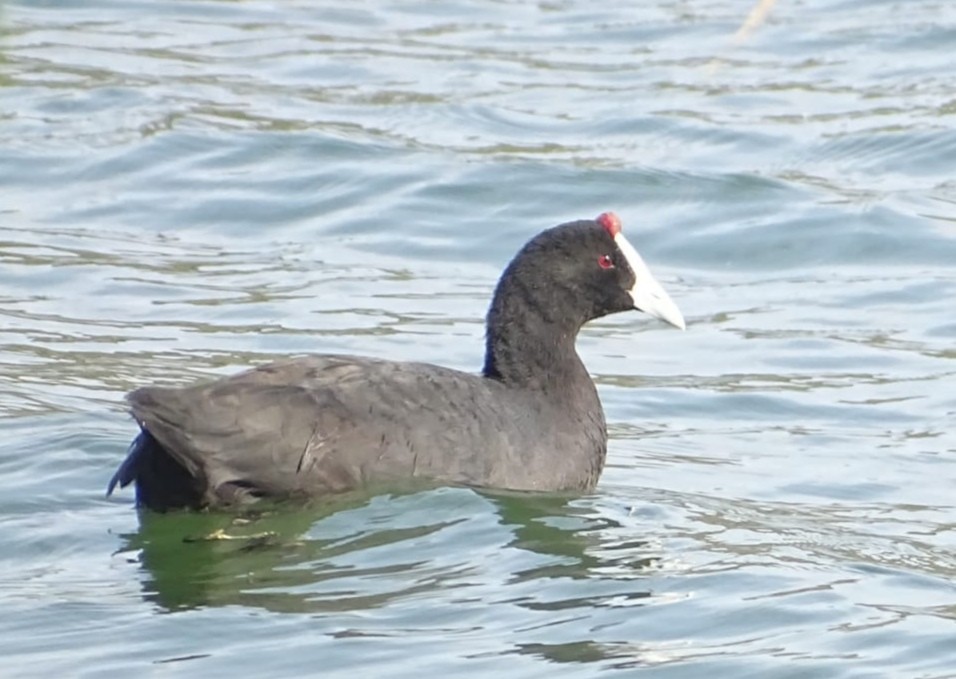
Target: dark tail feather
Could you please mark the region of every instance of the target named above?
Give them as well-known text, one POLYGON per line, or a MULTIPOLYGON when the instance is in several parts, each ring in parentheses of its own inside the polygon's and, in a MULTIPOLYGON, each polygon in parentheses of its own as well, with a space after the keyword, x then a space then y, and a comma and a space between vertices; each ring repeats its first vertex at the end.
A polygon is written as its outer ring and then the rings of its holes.
POLYGON ((109 482, 107 490, 107 498, 112 494, 118 484, 121 488, 135 481, 136 487, 137 505, 160 511, 177 508, 200 508, 203 503, 203 482, 193 476, 181 465, 177 462, 147 430, 143 429, 130 446, 125 459, 109 482))
POLYGON ((124 488, 136 479, 138 470, 143 458, 146 454, 145 449, 149 447, 149 443, 146 439, 153 439, 144 429, 133 441, 128 448, 126 457, 111 479, 106 492, 106 496, 110 497, 119 483, 120 488, 124 488))

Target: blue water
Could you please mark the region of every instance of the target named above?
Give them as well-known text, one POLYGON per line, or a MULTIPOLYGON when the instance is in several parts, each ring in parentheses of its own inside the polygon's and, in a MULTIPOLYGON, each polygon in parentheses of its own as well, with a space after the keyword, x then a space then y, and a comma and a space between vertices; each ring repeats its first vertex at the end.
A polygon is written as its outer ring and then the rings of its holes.
POLYGON ((389 676, 627 677, 956 678, 956 177, 956 5, 941 2, 777 1, 767 20, 741 39, 732 38, 756 3, 726 0, 639 3, 367 2, 9 2, 0 9, 0 665, 2 677, 389 676), (135 430, 123 407, 122 394, 145 383, 185 384, 291 353, 349 352, 477 369, 482 359, 483 316, 497 276, 515 250, 537 230, 607 210, 621 214, 626 231, 689 320, 684 334, 634 313, 603 320, 585 329, 578 346, 600 389, 612 434, 607 468, 595 494, 568 498, 434 488, 348 496, 307 508, 264 507, 247 515, 137 515, 129 491, 107 500, 102 492, 135 430))

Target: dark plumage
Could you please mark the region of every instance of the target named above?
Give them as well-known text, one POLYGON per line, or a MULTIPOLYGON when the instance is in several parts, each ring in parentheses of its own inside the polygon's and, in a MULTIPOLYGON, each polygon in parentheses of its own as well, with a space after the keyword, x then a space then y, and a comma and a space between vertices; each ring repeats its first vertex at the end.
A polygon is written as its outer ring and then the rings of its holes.
POLYGON ((321 496, 367 485, 418 477, 446 483, 523 490, 588 490, 596 484, 605 460, 607 436, 603 411, 594 385, 574 348, 576 334, 587 321, 636 307, 682 328, 680 313, 621 234, 618 218, 609 212, 594 220, 571 222, 540 233, 519 252, 500 278, 487 319, 486 357, 482 376, 431 365, 336 355, 321 355, 278 361, 214 382, 181 388, 143 387, 128 395, 132 415, 142 428, 107 490, 135 482, 139 505, 159 510, 229 505, 260 497, 321 496))

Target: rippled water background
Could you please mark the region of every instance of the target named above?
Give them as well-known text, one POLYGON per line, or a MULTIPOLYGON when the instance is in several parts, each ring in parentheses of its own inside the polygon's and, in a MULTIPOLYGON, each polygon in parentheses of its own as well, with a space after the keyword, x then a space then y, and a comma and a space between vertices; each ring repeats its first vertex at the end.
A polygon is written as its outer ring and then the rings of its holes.
POLYGON ((779 0, 767 22, 739 41, 732 38, 753 6, 749 0, 459 2, 67 1, 6 3, 0 11, 0 667, 4 677, 380 676, 553 677, 956 677, 956 3, 924 0, 779 0), (605 401, 612 436, 608 468, 594 495, 568 499, 436 489, 249 516, 247 524, 219 515, 136 516, 129 491, 107 501, 102 491, 135 429, 122 409, 123 393, 146 382, 184 383, 290 353, 347 351, 478 369, 487 298, 505 261, 534 231, 612 208, 690 321, 684 334, 634 314, 595 323, 578 343, 605 401), (219 527, 246 540, 201 541, 219 527))

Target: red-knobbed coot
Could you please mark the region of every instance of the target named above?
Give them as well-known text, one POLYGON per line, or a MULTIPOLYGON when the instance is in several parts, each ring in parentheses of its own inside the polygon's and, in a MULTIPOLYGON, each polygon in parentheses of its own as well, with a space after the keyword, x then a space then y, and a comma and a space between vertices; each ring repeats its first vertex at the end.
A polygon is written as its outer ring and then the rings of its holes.
POLYGON ((107 489, 135 482, 138 505, 157 510, 227 506, 265 497, 321 496, 359 487, 417 477, 442 483, 534 491, 590 490, 596 483, 606 460, 607 426, 597 391, 574 346, 577 333, 587 321, 635 308, 684 329, 683 316, 622 233, 618 216, 608 212, 593 220, 574 221, 543 231, 526 244, 507 267, 497 286, 487 318, 485 363, 481 376, 423 363, 409 363, 342 355, 320 355, 279 361, 208 383, 181 388, 143 387, 128 395, 131 412, 141 430, 107 489))

